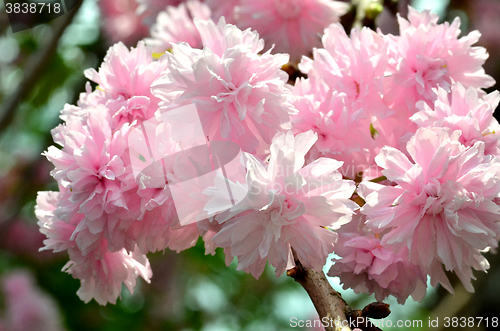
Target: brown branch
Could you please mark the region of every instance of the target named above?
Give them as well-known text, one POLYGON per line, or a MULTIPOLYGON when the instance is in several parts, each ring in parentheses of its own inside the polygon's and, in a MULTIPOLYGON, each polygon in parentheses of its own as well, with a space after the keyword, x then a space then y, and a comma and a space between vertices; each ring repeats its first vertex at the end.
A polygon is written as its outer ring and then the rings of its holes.
POLYGON ((325 331, 350 331, 349 322, 346 316, 351 310, 340 294, 333 289, 326 278, 323 272, 318 272, 303 266, 297 258, 294 251, 295 262, 296 266, 287 272, 287 275, 293 278, 307 291, 319 315, 321 321, 325 327, 325 331))
POLYGON ((21 102, 28 96, 43 73, 54 54, 55 54, 59 40, 66 28, 71 22, 78 11, 83 1, 78 1, 75 7, 66 14, 55 20, 52 37, 39 53, 33 54, 28 62, 27 68, 24 71, 24 77, 22 81, 14 94, 9 97, 4 104, 4 106, 0 112, 0 132, 1 132, 10 125, 14 118, 15 112, 21 102))
POLYGON ((326 331, 349 331, 353 328, 357 328, 363 331, 382 331, 372 323, 368 318, 377 319, 382 319, 388 316, 390 313, 389 305, 381 302, 375 302, 368 305, 361 310, 351 308, 345 301, 340 294, 333 289, 325 276, 323 272, 318 272, 303 266, 292 248, 295 263, 295 267, 287 271, 287 276, 291 277, 301 285, 306 291, 310 297, 319 315, 320 320, 326 331))

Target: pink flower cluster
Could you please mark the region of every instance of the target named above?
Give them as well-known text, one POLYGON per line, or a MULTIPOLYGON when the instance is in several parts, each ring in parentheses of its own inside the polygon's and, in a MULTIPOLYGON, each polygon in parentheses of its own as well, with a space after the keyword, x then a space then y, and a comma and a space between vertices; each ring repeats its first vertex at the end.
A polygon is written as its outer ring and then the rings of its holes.
POLYGON ((44 249, 69 252, 70 261, 64 269, 82 283, 78 294, 84 301, 116 302, 123 282, 132 293, 138 276, 149 282, 152 274, 146 253, 168 248, 179 251, 193 246, 201 235, 210 254, 222 246, 229 264, 236 257, 239 269, 259 277, 267 263, 275 267, 277 276, 294 267, 297 260, 306 267, 321 270, 331 252, 337 255, 329 272, 357 292, 374 293, 378 301, 392 294, 402 303, 410 296, 420 301, 425 296, 428 274, 432 285, 440 284, 453 291, 443 269, 455 272, 468 290, 472 291, 472 269, 486 271, 489 265, 482 253, 497 246, 500 235, 500 182, 499 125, 492 114, 499 101, 499 92, 487 94, 482 89, 495 83, 481 68, 487 56, 483 48, 472 46, 479 37, 478 31, 459 38, 459 20, 438 25, 436 15, 411 9, 408 20, 399 17, 401 35, 395 36, 357 27, 348 35, 336 21, 344 7, 332 1, 228 1, 218 8, 216 0, 203 3, 192 0, 159 15, 150 40, 130 50, 120 43, 110 48, 99 70, 89 69, 84 75, 98 85, 93 90, 89 82, 76 107, 67 104, 62 112, 63 123, 52 131, 57 147, 51 146, 45 154, 55 167, 52 173, 60 192, 39 192, 36 210, 41 232, 47 236, 44 249), (290 84, 283 66, 302 57, 298 67, 307 77, 290 84), (228 20, 257 30, 242 30, 222 17, 214 24, 212 15, 229 15, 228 20), (153 52, 162 52, 160 59, 154 61, 153 52))
POLYGON ((162 52, 171 48, 171 43, 186 42, 193 47, 201 48, 202 44, 198 33, 193 23, 194 19, 212 19, 217 22, 221 17, 225 17, 226 22, 237 25, 241 29, 250 28, 257 31, 264 40, 266 50, 273 48, 274 52, 290 54, 290 58, 294 62, 300 61, 301 56, 311 53, 313 48, 321 46, 320 34, 332 23, 339 21, 339 17, 345 14, 350 6, 345 2, 327 0, 207 0, 203 2, 199 0, 189 0, 175 7, 170 1, 166 1, 162 6, 152 1, 136 0, 144 3, 140 7, 142 11, 149 7, 153 11, 157 10, 161 11, 156 17, 156 21, 151 28, 151 37, 146 41, 153 46, 155 51, 162 52))

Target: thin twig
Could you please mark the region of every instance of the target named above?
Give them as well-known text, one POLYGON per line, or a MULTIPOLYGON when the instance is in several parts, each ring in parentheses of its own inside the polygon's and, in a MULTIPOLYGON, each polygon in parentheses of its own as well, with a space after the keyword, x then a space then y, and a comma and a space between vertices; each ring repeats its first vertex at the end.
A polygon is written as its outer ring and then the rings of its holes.
POLYGON ((15 113, 21 101, 22 101, 29 96, 35 85, 44 72, 56 51, 59 40, 66 28, 71 22, 78 11, 83 1, 78 1, 75 7, 66 14, 57 19, 55 23, 54 22, 53 34, 51 38, 41 51, 31 55, 26 68, 24 71, 24 76, 22 81, 14 94, 9 97, 4 104, 4 106, 0 112, 0 133, 9 126, 15 117, 15 113))

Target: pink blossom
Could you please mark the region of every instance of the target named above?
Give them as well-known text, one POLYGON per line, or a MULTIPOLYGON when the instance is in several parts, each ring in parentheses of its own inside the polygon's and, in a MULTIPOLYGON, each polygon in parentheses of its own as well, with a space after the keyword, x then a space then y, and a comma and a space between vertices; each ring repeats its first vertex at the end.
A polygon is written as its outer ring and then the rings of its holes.
POLYGON ((372 234, 340 233, 338 241, 335 247, 335 252, 340 258, 334 260, 334 265, 329 269, 328 276, 338 276, 343 284, 344 289, 351 288, 357 293, 374 293, 378 302, 384 300, 387 296, 392 295, 398 299, 398 303, 403 304, 410 295, 417 301, 421 301, 426 293, 426 276, 418 266, 412 264, 409 260, 408 251, 406 247, 396 253, 388 246, 381 243, 379 239, 372 234))
MULTIPOLYGON (((63 112, 63 119, 67 122, 53 130, 54 141, 62 147, 61 149, 51 146, 45 154, 55 166, 52 174, 57 181, 67 203, 58 205, 58 217, 67 222, 75 220, 75 213, 79 214, 71 240, 75 241, 84 255, 99 247, 104 235, 108 242, 110 251, 118 251, 125 247, 129 250, 134 249, 138 234, 138 226, 127 232, 128 228, 138 221, 144 211, 140 205, 149 202, 137 194, 138 187, 130 167, 128 136, 135 126, 143 126, 145 120, 152 118, 157 109, 159 100, 150 93, 150 84, 165 70, 165 63, 153 62, 150 52, 141 41, 138 47, 129 51, 123 44, 118 44, 110 48, 99 71, 91 69, 86 71, 86 76, 99 84, 99 88, 91 92, 88 85, 87 92, 81 95, 78 107, 66 106, 63 112)), ((171 224, 163 221, 165 228, 171 224)))
POLYGON ((38 193, 37 200, 37 204, 35 207, 35 214, 38 219, 38 224, 40 228, 40 232, 47 237, 44 241, 45 247, 39 250, 45 250, 49 249, 58 252, 64 251, 76 246, 75 242, 70 240, 71 236, 75 229, 78 222, 82 217, 82 215, 74 215, 73 220, 65 221, 61 219, 64 215, 58 207, 64 200, 62 199, 63 195, 61 192, 43 191, 38 193))
POLYGON ((292 118, 293 132, 302 132, 312 130, 318 133, 319 139, 311 153, 311 159, 321 156, 333 157, 344 162, 341 172, 347 177, 354 179, 359 174, 369 177, 377 177, 378 168, 373 160, 378 151, 387 141, 382 137, 375 137, 373 130, 373 114, 385 119, 393 112, 385 105, 381 97, 383 90, 382 79, 387 62, 385 41, 369 29, 353 30, 349 38, 340 24, 333 24, 326 29, 322 39, 325 49, 313 49, 314 60, 304 57, 299 66, 302 71, 308 75, 307 79, 298 79, 293 88, 293 105, 299 110, 292 118))
MULTIPOLYGON (((79 256, 75 251, 69 257, 77 260, 68 262, 62 270, 81 280, 81 286, 77 293, 81 300, 87 303, 94 298, 100 305, 104 305, 109 302, 115 304, 117 299, 121 294, 122 282, 132 295, 136 284, 136 278, 140 276, 149 284, 152 273, 149 262, 146 256, 142 254, 137 247, 132 252, 128 253, 125 249, 115 252, 106 252, 102 257, 98 259, 92 254, 85 257, 79 256)), ((106 246, 107 244, 104 240, 102 245, 106 246)))
MULTIPOLYGON (((146 228, 147 222, 141 223, 141 216, 144 212, 144 207, 153 196, 141 196, 137 193, 139 188, 131 168, 130 146, 128 146, 128 137, 133 128, 144 126, 145 121, 152 118, 157 109, 159 100, 150 93, 150 86, 153 80, 163 73, 166 63, 153 62, 150 51, 140 42, 138 47, 130 51, 120 44, 111 47, 99 71, 91 70, 86 71, 87 76, 100 84, 98 89, 90 91, 87 84, 87 92, 81 95, 78 107, 66 106, 63 112, 63 119, 67 122, 53 130, 54 141, 62 147, 61 149, 51 146, 45 154, 56 167, 51 173, 57 181, 63 196, 58 199, 67 203, 59 202, 57 208, 57 217, 64 222, 75 222, 72 235, 63 246, 77 244, 82 254, 86 255, 101 246, 101 242, 105 237, 109 243, 108 250, 115 252, 125 247, 130 251, 134 249, 137 239, 147 234, 138 233, 141 226, 135 225, 132 231, 128 229, 137 222, 146 228)), ((159 249, 165 249, 163 240, 159 243, 148 245, 159 249)), ((170 220, 161 222, 164 229, 172 224, 170 220)), ((141 245, 140 249, 146 249, 147 245, 141 245)), ((164 205, 173 209, 170 203, 164 205)), ((156 232, 159 237, 165 234, 156 232)))
MULTIPOLYGON (((293 105, 298 109, 298 113, 292 116, 292 122, 294 131, 298 133, 313 130, 318 134, 318 140, 315 145, 315 147, 321 155, 336 155, 340 154, 349 155, 361 149, 361 142, 355 138, 363 136, 360 123, 361 111, 351 112, 346 101, 346 95, 332 90, 325 84, 317 85, 313 85, 311 79, 300 79, 296 83, 293 89, 294 97, 293 105)), ((369 136, 369 131, 364 134, 369 136)))
POLYGON ((153 93, 164 101, 160 111, 165 112, 184 105, 192 104, 196 105, 205 134, 209 140, 225 140, 238 143, 243 151, 254 152, 260 146, 266 148, 275 133, 289 126, 289 114, 291 107, 287 102, 288 90, 284 87, 288 77, 281 67, 288 61, 288 56, 283 54, 272 55, 268 53, 261 55, 256 54, 263 48, 263 42, 258 38, 258 34, 249 30, 242 31, 232 25, 226 25, 222 18, 217 25, 210 21, 195 21, 204 45, 203 51, 194 49, 184 44, 173 45, 172 54, 166 54, 162 60, 169 63, 169 72, 153 84, 153 93))
POLYGON ((352 107, 352 112, 356 112, 362 109, 366 116, 373 115, 384 118, 390 115, 393 111, 384 104, 381 96, 383 92, 383 82, 382 78, 387 65, 387 45, 383 38, 367 28, 357 29, 352 30, 348 37, 341 24, 337 23, 326 28, 322 39, 322 48, 313 49, 314 60, 304 57, 298 67, 312 80, 314 85, 325 84, 332 90, 345 94, 347 98, 346 102, 352 107))
MULTIPOLYGON (((5 330, 12 331, 55 331, 64 330, 61 322, 62 320, 57 306, 55 300, 42 291, 36 284, 32 275, 26 271, 17 270, 2 276, 2 286, 4 297, 3 302, 6 308, 4 324, 5 330)), ((4 329, 0 325, 0 329, 4 329)))
POLYGON ((432 89, 439 86, 449 92, 453 80, 461 83, 466 87, 484 88, 492 86, 495 82, 492 77, 484 73, 483 65, 488 56, 484 47, 473 47, 481 35, 478 31, 474 31, 458 40, 460 21, 458 17, 451 23, 437 24, 438 16, 427 10, 420 13, 409 6, 408 21, 399 16, 400 36, 387 36, 391 49, 391 63, 393 67, 390 86, 391 90, 388 94, 389 100, 406 106, 413 114, 415 103, 419 100, 432 102, 437 98, 432 89))
POLYGON ((476 31, 459 39, 459 20, 437 25, 437 15, 410 9, 408 21, 399 17, 401 36, 384 35, 365 29, 353 29, 349 37, 336 22, 348 5, 326 0, 208 0, 205 4, 198 0, 178 1, 137 0, 155 14, 166 8, 153 29, 153 38, 130 50, 120 43, 110 47, 100 68, 85 70, 86 77, 99 85, 93 91, 89 81, 76 106, 66 104, 60 115, 64 122, 52 131, 55 144, 43 154, 55 165, 52 173, 60 191, 39 193, 35 210, 41 233, 46 236, 42 250, 67 251, 70 260, 64 270, 82 282, 78 295, 86 302, 95 299, 99 304, 116 303, 123 282, 132 294, 139 276, 149 283, 152 273, 145 253, 168 249, 179 251, 194 246, 201 234, 208 255, 223 247, 228 264, 236 257, 239 269, 258 277, 268 262, 279 276, 299 259, 304 266, 320 271, 329 253, 336 252, 339 257, 330 271, 357 292, 374 293, 378 301, 394 294, 401 303, 411 296, 420 301, 425 294, 426 275, 431 275, 431 285, 439 283, 453 291, 444 271, 454 271, 471 292, 472 268, 485 272, 489 266, 481 252, 497 247, 500 236, 500 184, 499 123, 491 116, 500 99, 498 92, 487 94, 478 89, 494 83, 481 67, 488 56, 483 48, 472 46, 480 36, 476 31), (294 86, 287 85, 288 76, 282 69, 291 56, 271 52, 290 52, 307 78, 298 79, 294 86), (226 15, 240 26, 258 29, 241 31, 220 15, 226 15), (378 184, 366 181, 382 174, 388 178, 378 184), (162 52, 172 49, 155 62, 152 51, 162 52), (359 214, 356 202, 366 200, 359 214), (221 16, 217 24, 208 18, 221 16), (345 178, 361 181, 357 189, 354 182, 345 178))
POLYGON ((132 243, 132 249, 129 253, 123 248, 113 252, 108 251, 108 243, 101 233, 92 233, 93 229, 89 227, 76 231, 82 222, 84 215, 75 213, 71 214, 71 219, 64 219, 64 207, 68 200, 62 192, 39 192, 37 200, 36 213, 41 231, 47 236, 44 249, 50 249, 56 252, 66 250, 68 251, 70 260, 63 269, 73 276, 81 280, 81 287, 77 293, 81 299, 87 302, 94 298, 99 304, 104 305, 108 302, 115 303, 121 292, 121 286, 122 282, 126 285, 128 290, 132 293, 138 276, 149 282, 152 275, 149 263, 145 255, 140 252, 139 248, 132 243))
POLYGON ((430 274, 434 286, 439 280, 448 290, 452 289, 441 267, 441 262, 447 270, 454 271, 468 290, 474 291, 469 279, 473 278, 471 268, 484 271, 488 268, 488 263, 479 251, 491 247, 497 247, 497 238, 500 233, 499 215, 500 209, 495 202, 500 190, 500 160, 484 154, 484 142, 476 142, 472 147, 464 147, 459 141, 461 133, 444 128, 419 128, 407 145, 407 151, 411 159, 400 151, 390 147, 384 147, 376 159, 377 164, 384 169, 382 173, 396 186, 387 186, 371 183, 361 183, 358 192, 367 202, 360 211, 368 218, 366 224, 375 232, 390 230, 382 238, 382 245, 397 245, 394 247, 408 247, 411 261, 430 274))
POLYGON ((294 97, 292 103, 298 112, 291 117, 293 132, 298 133, 312 130, 318 134, 318 140, 311 150, 307 160, 314 160, 321 156, 334 158, 344 162, 339 170, 345 177, 353 179, 360 174, 373 177, 377 177, 378 168, 373 161, 378 149, 377 142, 371 137, 369 120, 362 118, 363 110, 353 111, 345 94, 333 91, 324 83, 313 85, 314 80, 308 79, 297 80, 293 90, 294 97))
POLYGON ((211 12, 209 7, 197 0, 191 0, 176 7, 170 6, 159 13, 156 19, 156 23, 151 28, 151 38, 146 39, 146 43, 152 46, 152 51, 158 53, 162 53, 171 48, 171 42, 185 42, 194 48, 200 48, 202 45, 201 38, 193 21, 196 18, 205 20, 211 18, 211 12))
MULTIPOLYGON (((121 43, 116 44, 109 49, 99 70, 91 69, 85 70, 85 76, 100 85, 94 98, 98 98, 100 103, 105 104, 113 121, 112 126, 113 129, 119 127, 125 123, 132 123, 134 119, 143 120, 150 119, 158 108, 159 99, 152 95, 150 89, 152 82, 164 73, 167 65, 163 62, 153 61, 151 51, 145 46, 144 42, 139 42, 136 48, 128 49, 121 43)), ((89 96, 85 96, 83 100, 88 100, 89 96)), ((97 101, 93 101, 94 106, 97 101)))
POLYGON ((266 50, 274 44, 274 51, 280 53, 289 53, 291 61, 298 62, 301 56, 309 54, 313 48, 321 45, 318 35, 332 23, 339 22, 339 17, 347 12, 348 4, 338 1, 316 0, 241 0, 241 4, 235 9, 235 18, 239 27, 256 29, 266 42, 266 50))
POLYGON ((110 49, 99 71, 89 70, 85 74, 100 85, 94 92, 87 86, 87 92, 81 95, 78 107, 66 106, 63 112, 64 123, 52 131, 54 140, 61 148, 51 146, 45 154, 55 167, 51 174, 57 180, 60 192, 41 192, 38 198, 36 210, 41 232, 47 236, 44 249, 51 249, 55 251, 68 251, 71 262, 66 269, 76 278, 82 279, 82 287, 79 292, 80 297, 88 302, 93 297, 100 303, 115 302, 121 291, 123 281, 132 292, 138 275, 149 281, 151 270, 144 254, 150 250, 165 249, 169 243, 170 228, 175 217, 162 218, 176 212, 168 197, 159 197, 155 195, 139 194, 139 187, 132 170, 128 137, 135 127, 144 127, 145 121, 152 118, 157 109, 158 100, 150 93, 150 86, 153 80, 163 73, 165 63, 153 62, 150 51, 140 42, 138 47, 129 51, 120 43, 110 49), (149 205, 151 210, 159 206, 158 211, 144 217, 149 205))
POLYGON ((295 136, 290 132, 278 133, 273 140, 269 162, 266 167, 252 155, 247 154, 247 176, 248 194, 243 200, 230 210, 230 215, 218 220, 223 223, 221 229, 212 239, 219 246, 230 249, 230 255, 238 257, 238 270, 244 270, 257 277, 262 273, 267 260, 275 267, 277 276, 294 266, 294 260, 292 256, 292 248, 304 266, 321 270, 327 256, 332 250, 337 236, 334 230, 348 222, 357 205, 349 200, 355 188, 353 181, 345 181, 337 170, 342 163, 331 159, 321 158, 303 168, 305 155, 318 137, 310 131, 295 136))
POLYGON ((111 239, 116 232, 117 222, 127 214, 126 218, 134 218, 139 215, 133 210, 129 211, 128 205, 129 195, 124 188, 128 185, 129 178, 126 172, 126 166, 129 161, 126 152, 126 141, 124 136, 127 131, 127 126, 113 134, 109 125, 104 106, 90 110, 86 122, 69 122, 65 126, 61 125, 53 131, 55 139, 63 148, 61 149, 51 146, 45 154, 49 160, 57 167, 51 172, 64 191, 69 203, 66 220, 71 218, 70 214, 78 212, 84 215, 74 233, 73 238, 80 231, 88 228, 93 235, 104 232, 111 242, 119 244, 111 239))
POLYGON ((466 89, 461 83, 455 83, 451 89, 451 95, 441 88, 438 88, 437 95, 438 97, 432 110, 425 102, 419 101, 416 106, 420 111, 413 115, 410 119, 421 127, 424 126, 447 127, 453 130, 461 130, 462 134, 459 140, 464 146, 472 146, 478 141, 485 141, 485 154, 489 154, 500 156, 500 148, 499 143, 500 131, 500 127, 497 121, 493 116, 494 111, 498 105, 500 99, 499 92, 495 91, 484 97, 484 99, 479 97, 478 90, 472 87, 466 89))

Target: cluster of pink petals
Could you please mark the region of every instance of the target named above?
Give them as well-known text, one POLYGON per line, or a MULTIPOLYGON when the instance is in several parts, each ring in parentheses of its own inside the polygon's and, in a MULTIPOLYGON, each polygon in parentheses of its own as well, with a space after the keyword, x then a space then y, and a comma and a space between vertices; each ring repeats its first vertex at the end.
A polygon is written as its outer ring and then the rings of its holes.
POLYGON ((500 159, 484 154, 484 142, 476 142, 472 147, 466 147, 459 142, 460 131, 451 132, 448 128, 420 128, 407 144, 407 151, 411 159, 399 150, 385 146, 376 158, 377 164, 384 169, 382 173, 396 185, 388 186, 372 183, 361 183, 359 191, 366 203, 360 211, 366 215, 366 225, 376 232, 389 231, 383 235, 381 243, 401 249, 406 246, 409 250, 410 260, 430 275, 433 284, 439 282, 448 289, 452 290, 441 264, 449 271, 454 271, 468 290, 472 291, 471 278, 473 278, 471 267, 477 270, 485 271, 489 266, 487 261, 481 254, 481 250, 498 247, 497 239, 500 234, 500 207, 495 203, 500 191, 500 159))
POLYGON ((274 52, 289 53, 291 61, 298 62, 302 56, 310 54, 313 48, 321 46, 320 33, 332 23, 339 22, 339 17, 345 14, 349 7, 347 3, 337 1, 319 0, 241 0, 235 11, 235 20, 240 28, 251 28, 256 30, 266 42, 266 50, 274 46, 274 52))
POLYGON ((258 277, 263 271, 267 261, 276 268, 277 277, 295 265, 293 252, 305 267, 321 270, 336 240, 337 234, 333 231, 349 221, 357 205, 349 199, 355 188, 354 182, 345 180, 337 170, 342 163, 332 159, 320 158, 304 167, 305 155, 318 137, 311 131, 299 134, 295 138, 290 130, 286 133, 278 133, 274 138, 271 147, 271 153, 267 166, 251 155, 247 153, 247 177, 248 193, 246 197, 232 208, 228 217, 219 220, 224 222, 219 232, 213 237, 213 241, 219 246, 226 248, 226 253, 238 258, 238 270, 244 270, 258 277))
POLYGON ((112 120, 112 130, 122 127, 126 123, 130 124, 135 120, 143 121, 153 117, 158 105, 159 100, 150 92, 150 87, 154 80, 163 74, 166 69, 166 63, 154 61, 150 50, 145 46, 144 42, 139 42, 136 48, 129 49, 121 43, 116 44, 109 49, 99 70, 89 69, 85 70, 85 76, 99 85, 96 91, 83 96, 84 101, 79 104, 83 107, 89 105, 97 105, 102 104, 109 108, 107 112, 112 120))
POLYGON ((285 86, 287 75, 280 68, 288 62, 288 55, 282 54, 273 55, 268 52, 261 55, 257 54, 263 49, 263 42, 256 32, 248 30, 242 31, 235 26, 226 24, 222 17, 218 24, 208 21, 194 20, 203 42, 203 50, 194 49, 186 44, 173 45, 172 53, 167 53, 159 62, 168 62, 169 72, 157 80, 153 85, 153 93, 164 101, 160 109, 163 112, 186 105, 192 104, 196 105, 205 134, 210 141, 223 140, 238 143, 243 151, 254 153, 258 147, 267 148, 276 132, 290 127, 289 117, 292 107, 287 103, 290 92, 285 86))
POLYGON ((385 142, 381 137, 375 141, 371 128, 373 114, 384 119, 394 112, 385 105, 382 98, 383 88, 383 77, 387 62, 387 46, 383 38, 367 28, 352 30, 350 38, 339 23, 328 26, 322 39, 324 48, 313 50, 314 59, 303 57, 299 67, 309 77, 297 81, 293 89, 294 99, 293 104, 299 112, 292 116, 293 131, 298 132, 312 130, 318 133, 319 139, 310 157, 328 156, 345 162, 341 170, 345 177, 354 179, 359 172, 366 176, 377 177, 378 170, 373 160, 379 150, 385 142))
POLYGON ((288 59, 287 55, 256 54, 263 48, 263 42, 255 32, 239 30, 221 20, 218 26, 211 21, 197 22, 205 47, 204 51, 191 48, 185 44, 175 44, 173 55, 167 55, 159 61, 153 61, 151 50, 141 42, 131 50, 119 43, 110 48, 99 70, 90 69, 85 72, 87 77, 99 85, 93 92, 87 83, 87 91, 81 95, 77 106, 66 105, 61 117, 65 122, 53 130, 53 139, 60 147, 51 146, 45 154, 55 167, 51 173, 58 183, 59 192, 42 192, 39 196, 36 212, 41 230, 47 236, 44 249, 67 251, 71 261, 64 270, 81 280, 82 286, 77 294, 86 302, 93 298, 99 303, 116 302, 123 282, 131 292, 139 275, 148 282, 152 274, 145 253, 169 248, 179 251, 194 245, 200 234, 206 236, 207 252, 214 253, 215 245, 210 241, 218 227, 203 223, 180 226, 169 185, 196 177, 197 167, 186 167, 184 158, 159 159, 165 155, 172 155, 179 151, 179 141, 173 141, 172 129, 163 126, 159 109, 160 98, 164 99, 163 106, 169 111, 192 102, 208 112, 200 117, 211 141, 221 137, 219 121, 226 139, 239 141, 249 151, 268 148, 273 134, 289 126, 289 106, 286 102, 291 92, 285 88, 286 74, 279 69, 288 59), (142 142, 146 144, 141 152, 154 151, 150 156, 163 165, 162 180, 159 181, 153 164, 138 175, 132 160, 138 157, 136 147, 142 142), (194 84, 199 86, 199 95, 183 101, 185 95, 193 85, 177 85, 180 81, 187 82, 182 75, 195 78, 194 84), (221 92, 206 89, 213 78, 219 79, 221 92), (162 88, 162 82, 170 81, 172 77, 180 79, 171 81, 172 89, 162 88), (234 62, 233 71, 224 71, 225 65, 234 62), (197 64, 192 56, 186 64, 185 52, 196 56, 197 64), (156 95, 150 91, 154 82, 156 95), (149 131, 155 132, 156 136, 150 136, 149 131))
POLYGON ((322 48, 315 48, 313 52, 313 59, 303 57, 299 67, 315 85, 322 85, 327 86, 332 90, 346 95, 346 102, 351 108, 350 113, 362 111, 367 115, 375 115, 382 118, 386 117, 393 112, 382 101, 383 85, 383 80, 379 78, 384 76, 388 61, 387 50, 387 44, 384 38, 367 28, 357 29, 352 30, 349 37, 340 23, 330 25, 326 30, 322 38, 322 48))
POLYGON ((127 127, 113 134, 106 116, 106 110, 104 106, 90 109, 85 122, 75 120, 59 126, 53 130, 54 141, 60 145, 62 150, 52 145, 45 154, 49 160, 56 166, 51 175, 58 181, 60 190, 65 203, 60 209, 63 218, 67 220, 71 219, 73 214, 78 213, 83 216, 73 234, 74 239, 79 232, 86 233, 86 241, 79 246, 85 254, 99 245, 100 235, 104 234, 110 241, 115 242, 117 223, 122 213, 135 213, 129 210, 127 193, 122 188, 128 184, 129 179, 125 169, 128 162, 125 152, 127 147, 124 137, 127 127))
POLYGON ((339 238, 336 244, 335 253, 340 259, 334 259, 334 263, 328 272, 328 276, 338 276, 342 280, 344 289, 351 288, 357 293, 374 293, 377 301, 381 301, 390 295, 395 295, 401 305, 411 295, 414 300, 421 301, 426 293, 426 276, 418 266, 412 264, 409 260, 408 251, 406 247, 395 253, 390 246, 381 244, 380 239, 370 234, 346 233, 339 233, 339 238))
MULTIPOLYGON (((127 252, 124 248, 116 252, 110 252, 108 251, 98 258, 91 254, 84 256, 79 256, 78 251, 70 251, 70 256, 71 260, 62 269, 74 277, 81 280, 81 286, 77 293, 78 297, 86 303, 93 299, 100 304, 104 305, 109 302, 115 304, 117 298, 121 295, 122 287, 122 283, 126 286, 130 293, 133 294, 137 277, 140 276, 149 283, 152 276, 151 268, 147 258, 137 247, 131 252, 127 252)), ((102 241, 102 245, 106 246, 106 241, 102 241)), ((103 246, 102 251, 107 250, 103 246)))
MULTIPOLYGON (((365 28, 352 30, 349 37, 337 21, 347 7, 339 2, 322 0, 255 0, 164 2, 148 46, 142 42, 130 50, 120 43, 110 48, 100 68, 84 71, 87 78, 99 85, 93 91, 89 82, 77 105, 66 105, 60 115, 65 122, 52 131, 55 144, 45 154, 55 167, 52 173, 60 192, 39 192, 36 210, 41 232, 47 237, 44 249, 68 252, 70 261, 64 269, 83 284, 77 294, 85 301, 116 302, 123 284, 132 292, 139 276, 149 283, 152 273, 145 254, 168 248, 179 251, 193 246, 202 234, 208 254, 222 246, 228 263, 236 256, 239 268, 258 277, 269 262, 279 276, 299 259, 303 265, 321 271, 330 252, 339 256, 329 273, 357 292, 374 293, 379 301, 393 294, 402 303, 410 296, 420 301, 425 294, 426 276, 453 291, 443 269, 455 272, 470 292, 473 269, 485 271, 490 267, 481 252, 496 247, 500 232, 500 195, 499 123, 491 116, 500 99, 498 92, 487 94, 479 89, 495 83, 481 68, 487 56, 485 49, 472 46, 480 36, 477 31, 459 39, 459 22, 437 24, 437 16, 410 8, 409 21, 399 17, 401 36, 385 36, 365 28), (220 166, 219 156, 229 159, 231 148, 206 158, 210 175, 206 176, 203 158, 220 143, 237 146, 236 168, 220 166), (282 66, 303 56, 298 68, 306 75, 291 86, 282 66), (192 118, 186 115, 191 106, 199 118, 201 140, 197 142, 192 118), (209 19, 223 15, 238 26, 227 24, 224 16, 216 23, 209 19), (173 195, 178 194, 191 203, 179 204, 173 195), (165 52, 156 62, 153 52, 165 52), (368 181, 384 175, 377 183, 368 181)), ((141 1, 147 8, 156 8, 156 1, 141 1)))
POLYGON ((392 74, 391 90, 388 94, 388 101, 396 103, 400 103, 399 107, 407 107, 410 112, 415 112, 415 103, 420 100, 432 103, 436 98, 436 93, 432 90, 438 86, 449 92, 451 86, 454 81, 462 83, 465 87, 484 88, 492 86, 495 82, 491 76, 486 75, 482 66, 489 55, 483 47, 472 47, 478 40, 481 34, 476 30, 459 39, 460 29, 460 20, 457 16, 451 24, 446 22, 442 24, 437 23, 439 17, 427 10, 420 13, 409 6, 408 20, 398 17, 400 30, 400 36, 386 36, 390 46, 392 74))
POLYGON ((166 187, 149 187, 136 179, 132 170, 129 139, 131 132, 144 127, 146 121, 153 120, 158 107, 159 99, 152 95, 150 89, 152 82, 166 71, 166 62, 153 61, 151 52, 141 41, 136 48, 129 50, 121 43, 110 48, 99 70, 89 69, 84 74, 100 85, 93 92, 87 84, 87 93, 83 93, 77 106, 66 106, 61 116, 65 122, 53 130, 53 139, 60 147, 51 146, 45 154, 55 167, 51 173, 58 183, 59 192, 40 192, 37 203, 36 212, 41 230, 47 237, 44 249, 51 249, 57 252, 67 250, 71 261, 65 270, 83 282, 78 294, 85 302, 93 298, 100 303, 115 302, 120 293, 123 282, 131 292, 139 275, 149 282, 151 271, 145 253, 164 249, 170 245, 174 249, 184 249, 193 245, 201 232, 196 226, 188 229, 174 229, 176 218, 172 200, 166 187))
POLYGON ((156 18, 156 22, 152 25, 150 30, 151 38, 145 38, 146 43, 152 46, 153 52, 160 54, 172 48, 171 43, 178 43, 182 42, 187 43, 194 48, 201 48, 204 46, 199 33, 194 22, 195 19, 206 20, 210 19, 217 21, 223 16, 226 22, 232 24, 238 24, 234 17, 234 10, 241 0, 209 0, 202 2, 199 0, 189 0, 179 4, 178 6, 172 5, 162 8, 156 18))
POLYGON ((156 15, 148 15, 147 24, 152 25, 151 32, 152 38, 147 39, 149 44, 153 45, 156 52, 162 52, 170 48, 170 42, 185 42, 195 48, 202 48, 199 35, 193 23, 193 18, 217 20, 224 16, 226 22, 237 25, 241 29, 254 28, 265 41, 266 50, 273 49, 274 52, 290 54, 290 60, 299 63, 301 56, 310 54, 314 47, 319 47, 321 43, 320 36, 329 25, 339 21, 339 17, 345 14, 349 8, 348 4, 340 1, 320 0, 222 0, 207 0, 202 3, 198 0, 190 0, 183 3, 179 1, 167 1, 163 3, 157 3, 153 1, 137 0, 141 3, 138 12, 142 14, 147 11, 156 15), (156 16, 156 22, 152 24, 152 18, 156 16))
POLYGON ((0 321, 0 330, 11 331, 30 331, 34 330, 43 331, 59 331, 64 329, 59 311, 55 301, 36 286, 36 283, 33 276, 26 271, 16 270, 2 276, 1 282, 3 295, 3 302, 5 310, 3 317, 0 321))
POLYGON ((194 48, 201 48, 202 44, 200 36, 193 21, 195 18, 205 20, 211 18, 211 10, 207 5, 197 0, 190 0, 176 7, 168 6, 165 10, 160 12, 156 18, 156 22, 151 28, 151 38, 146 39, 147 44, 152 46, 152 51, 156 53, 163 53, 172 47, 170 43, 185 42, 194 48))
POLYGON ((60 206, 66 204, 61 192, 39 192, 37 202, 36 213, 41 232, 47 236, 44 249, 50 249, 56 252, 67 251, 71 261, 62 269, 81 280, 81 286, 77 293, 82 300, 88 302, 93 298, 99 303, 103 305, 109 302, 115 303, 117 298, 121 295, 121 283, 125 284, 132 294, 136 283, 136 278, 140 276, 149 283, 152 273, 148 259, 135 247, 130 253, 123 249, 113 252, 109 251, 106 239, 102 239, 102 235, 97 235, 98 240, 92 241, 94 235, 87 229, 78 233, 76 239, 72 239, 77 228, 82 221, 83 214, 73 214, 69 221, 65 220, 63 213, 67 212, 60 206))
POLYGON ((485 144, 485 154, 500 156, 500 148, 499 144, 500 130, 500 126, 497 120, 492 116, 500 101, 500 95, 497 90, 481 98, 479 95, 478 90, 472 87, 466 88, 460 83, 455 83, 451 89, 451 94, 439 86, 437 93, 437 100, 435 101, 433 109, 426 103, 422 101, 418 102, 416 106, 420 111, 414 114, 410 119, 420 127, 447 127, 453 130, 461 130, 462 133, 459 140, 464 146, 472 146, 478 141, 483 141, 485 144))

